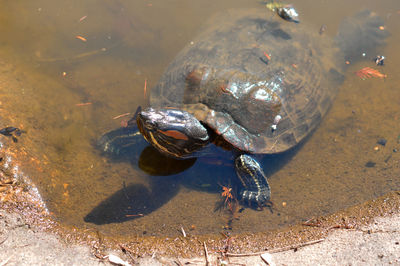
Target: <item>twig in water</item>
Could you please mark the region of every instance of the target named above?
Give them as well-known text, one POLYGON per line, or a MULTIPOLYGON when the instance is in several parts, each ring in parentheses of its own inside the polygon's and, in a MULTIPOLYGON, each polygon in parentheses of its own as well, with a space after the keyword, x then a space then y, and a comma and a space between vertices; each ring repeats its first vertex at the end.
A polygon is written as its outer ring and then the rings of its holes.
POLYGON ((126 214, 125 217, 142 217, 145 215, 140 213, 138 214, 126 214))
POLYGON ((114 120, 116 119, 130 115, 129 111, 128 113, 121 114, 116 116, 111 119, 115 119, 114 120))
POLYGON ((74 104, 77 106, 85 106, 93 104, 90 102, 86 102, 84 103, 80 103, 74 104))
POLYGON ((183 235, 183 237, 186 237, 187 236, 185 231, 181 225, 181 231, 183 235))

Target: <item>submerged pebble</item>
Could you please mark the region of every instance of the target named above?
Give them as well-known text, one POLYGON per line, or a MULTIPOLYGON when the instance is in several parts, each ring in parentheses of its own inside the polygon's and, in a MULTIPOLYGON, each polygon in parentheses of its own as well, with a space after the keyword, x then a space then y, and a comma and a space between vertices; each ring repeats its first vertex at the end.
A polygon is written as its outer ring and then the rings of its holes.
POLYGON ((365 167, 367 167, 371 168, 375 166, 376 164, 376 163, 372 161, 368 161, 365 165, 365 167))
POLYGON ((377 142, 377 144, 384 146, 386 145, 387 141, 386 139, 382 138, 380 138, 377 142))

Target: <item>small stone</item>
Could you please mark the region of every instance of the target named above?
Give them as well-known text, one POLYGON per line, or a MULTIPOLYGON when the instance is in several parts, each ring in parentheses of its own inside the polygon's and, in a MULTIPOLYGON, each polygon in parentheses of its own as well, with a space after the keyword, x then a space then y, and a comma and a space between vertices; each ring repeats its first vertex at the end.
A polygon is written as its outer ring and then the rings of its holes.
POLYGON ((386 145, 387 141, 386 139, 382 138, 378 140, 377 143, 378 144, 384 146, 386 145))
POLYGON ((372 161, 368 161, 365 165, 365 167, 367 167, 371 168, 375 166, 376 164, 376 163, 372 161))
POLYGON ((375 151, 379 151, 379 147, 377 146, 375 146, 374 149, 375 151))
POLYGON ((284 207, 288 204, 286 202, 282 202, 282 206, 284 207))

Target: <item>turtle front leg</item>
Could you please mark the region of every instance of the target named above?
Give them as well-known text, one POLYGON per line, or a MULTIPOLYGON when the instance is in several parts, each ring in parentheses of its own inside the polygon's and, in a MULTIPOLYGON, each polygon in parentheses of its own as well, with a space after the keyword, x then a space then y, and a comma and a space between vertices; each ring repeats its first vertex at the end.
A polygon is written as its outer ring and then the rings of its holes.
POLYGON ((262 169, 257 161, 248 155, 243 154, 236 158, 235 163, 236 172, 244 188, 239 192, 239 194, 242 200, 250 202, 255 202, 257 205, 262 206, 269 201, 271 193, 267 178, 262 169))

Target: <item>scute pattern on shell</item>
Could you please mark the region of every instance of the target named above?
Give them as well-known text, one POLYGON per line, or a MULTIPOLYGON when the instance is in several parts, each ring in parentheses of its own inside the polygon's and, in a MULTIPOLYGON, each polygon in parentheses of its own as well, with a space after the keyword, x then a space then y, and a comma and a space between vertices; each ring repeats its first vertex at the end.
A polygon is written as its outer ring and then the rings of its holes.
POLYGON ((298 24, 289 23, 276 17, 268 17, 267 13, 259 10, 230 10, 211 19, 206 28, 194 41, 183 49, 169 66, 158 84, 151 91, 150 102, 152 106, 163 107, 168 106, 181 108, 195 115, 197 119, 208 125, 235 147, 248 153, 275 153, 285 151, 298 143, 316 127, 331 105, 338 89, 337 75, 341 71, 336 59, 340 56, 339 51, 328 37, 319 35, 317 30, 302 23, 298 24), (188 86, 187 77, 191 72, 202 67, 208 73, 214 73, 212 77, 206 75, 202 76, 201 85, 195 88, 188 86), (271 130, 271 126, 277 113, 282 117, 275 131, 271 130))

